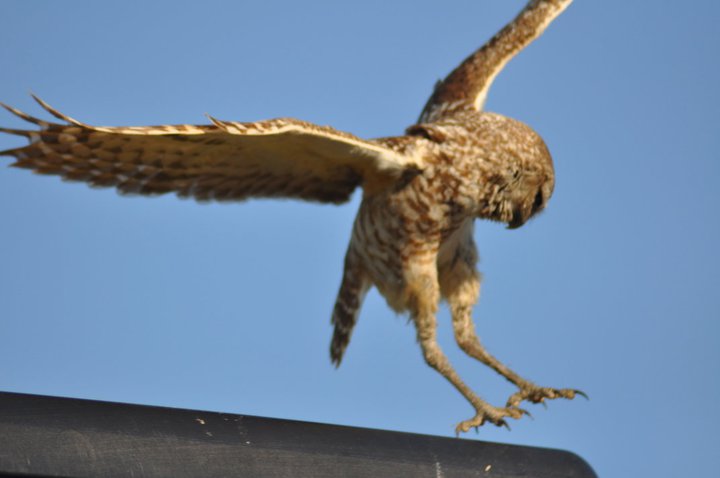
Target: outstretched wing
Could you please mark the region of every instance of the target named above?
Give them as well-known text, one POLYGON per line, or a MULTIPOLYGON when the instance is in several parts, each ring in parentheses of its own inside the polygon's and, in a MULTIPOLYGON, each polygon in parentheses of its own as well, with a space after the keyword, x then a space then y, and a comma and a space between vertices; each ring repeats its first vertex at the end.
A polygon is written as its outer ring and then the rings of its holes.
POLYGON ((496 76, 514 56, 542 34, 549 24, 569 6, 572 0, 531 0, 517 16, 478 50, 466 59, 442 81, 438 83, 432 95, 426 104, 420 117, 419 123, 432 122, 447 113, 463 108, 473 107, 478 111, 482 110, 490 87, 496 76))
POLYGON ((2 132, 24 136, 30 141, 26 146, 0 152, 17 159, 13 166, 31 169, 39 173, 60 175, 65 179, 83 181, 99 187, 115 187, 122 193, 153 195, 174 192, 183 197, 220 201, 241 200, 253 197, 283 197, 334 203, 346 202, 358 184, 394 182, 407 170, 417 168, 418 164, 412 158, 379 143, 366 141, 344 132, 294 119, 276 119, 250 123, 225 122, 211 118, 213 125, 188 125, 137 127, 100 127, 87 125, 62 114, 35 97, 42 107, 66 124, 54 123, 35 118, 7 105, 2 105, 9 111, 39 127, 35 130, 0 128, 2 132))

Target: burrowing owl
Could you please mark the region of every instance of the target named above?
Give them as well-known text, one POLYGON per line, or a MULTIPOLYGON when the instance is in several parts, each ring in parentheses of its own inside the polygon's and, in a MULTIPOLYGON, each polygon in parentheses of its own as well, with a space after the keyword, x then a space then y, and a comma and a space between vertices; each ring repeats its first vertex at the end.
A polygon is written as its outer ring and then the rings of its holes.
POLYGON ((278 119, 248 123, 211 120, 213 124, 142 127, 98 127, 85 124, 59 113, 38 99, 39 104, 64 123, 43 121, 3 104, 11 112, 40 127, 35 130, 0 129, 29 139, 29 145, 1 152, 16 159, 15 166, 101 186, 115 186, 120 192, 153 195, 171 192, 200 200, 235 201, 253 197, 285 197, 332 203, 346 202, 356 187, 363 187, 363 198, 352 233, 337 301, 331 318, 334 329, 330 350, 331 360, 339 366, 355 324, 364 295, 374 285, 396 312, 409 312, 426 362, 446 378, 475 407, 475 416, 458 424, 455 431, 463 432, 487 422, 506 426, 506 417, 519 418, 526 412, 519 407, 522 401, 539 402, 556 397, 573 398, 579 391, 539 387, 507 368, 485 350, 476 334, 470 313, 479 296, 480 279, 476 267, 477 256, 472 223, 479 217, 518 227, 545 208, 554 188, 554 173, 550 154, 541 137, 521 122, 482 110, 491 82, 511 58, 541 34, 547 26, 572 0, 531 0, 515 19, 437 85, 416 124, 408 127, 404 136, 365 140, 334 129, 293 119, 278 119), (436 312, 441 298, 446 299, 451 310, 455 337, 462 350, 504 376, 519 388, 502 407, 494 407, 480 398, 460 379, 436 341, 436 312))

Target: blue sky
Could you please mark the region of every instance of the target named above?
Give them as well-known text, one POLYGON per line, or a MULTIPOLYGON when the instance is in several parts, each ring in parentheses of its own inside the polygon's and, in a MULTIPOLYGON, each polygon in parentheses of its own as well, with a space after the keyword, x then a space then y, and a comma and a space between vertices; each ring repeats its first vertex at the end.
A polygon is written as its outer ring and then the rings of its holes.
MULTIPOLYGON (((532 408, 535 418, 512 423, 512 431, 487 427, 465 438, 569 449, 586 458, 601 476, 712 476, 720 419, 720 298, 718 291, 720 208, 720 66, 720 4, 709 0, 639 2, 578 0, 497 78, 486 108, 527 122, 544 137, 555 159, 557 186, 547 212, 518 231, 479 221, 475 229, 485 281, 474 319, 488 349, 525 376, 543 385, 579 387, 592 398, 532 408)), ((337 371, 329 363, 330 314, 341 273, 342 260, 359 196, 340 208, 280 200, 205 206, 173 197, 131 198, 9 168, 0 169, 0 390, 213 410, 451 436, 455 424, 473 413, 463 398, 423 362, 410 325, 390 311, 376 292, 370 292, 343 364, 337 371)), ((0 3, 0 100, 39 115, 27 93, 30 89, 69 115, 93 124, 205 123, 204 114, 241 121, 287 116, 334 126, 366 138, 399 134, 416 119, 434 83, 522 8, 521 0, 353 2, 43 2, 8 0, 0 3)), ((465 380, 490 402, 501 404, 513 390, 505 381, 463 355, 453 344, 447 310, 441 311, 441 343, 465 380)), ((0 136, 0 149, 21 145, 19 138, 0 136)), ((21 126, 20 121, 3 113, 0 125, 21 126)))

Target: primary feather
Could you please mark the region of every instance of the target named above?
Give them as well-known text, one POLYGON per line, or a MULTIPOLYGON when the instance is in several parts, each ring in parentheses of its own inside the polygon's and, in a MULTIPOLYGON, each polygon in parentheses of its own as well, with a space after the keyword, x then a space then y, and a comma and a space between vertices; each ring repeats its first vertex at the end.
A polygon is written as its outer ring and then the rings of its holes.
POLYGON ((27 121, 39 126, 39 130, 0 129, 7 133, 25 136, 31 144, 0 153, 17 158, 13 166, 31 169, 42 174, 52 174, 102 187, 116 187, 121 193, 152 195, 173 192, 182 197, 192 197, 198 200, 235 201, 255 197, 283 197, 334 203, 347 201, 354 189, 361 184, 396 180, 406 171, 419 167, 416 160, 379 142, 366 141, 336 129, 289 118, 274 119, 250 123, 229 122, 212 119, 212 125, 170 125, 139 127, 101 127, 88 125, 63 114, 36 98, 45 109, 66 124, 55 123, 36 118, 3 104, 6 109, 27 121))

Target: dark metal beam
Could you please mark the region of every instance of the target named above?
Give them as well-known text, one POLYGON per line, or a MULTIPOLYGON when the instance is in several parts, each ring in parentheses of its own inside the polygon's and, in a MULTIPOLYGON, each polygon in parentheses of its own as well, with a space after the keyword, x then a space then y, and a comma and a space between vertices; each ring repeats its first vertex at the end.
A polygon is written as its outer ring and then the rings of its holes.
POLYGON ((239 415, 0 392, 0 476, 129 477, 269 477, 394 477, 475 477, 596 478, 593 470, 578 456, 565 451, 357 428, 239 415))

